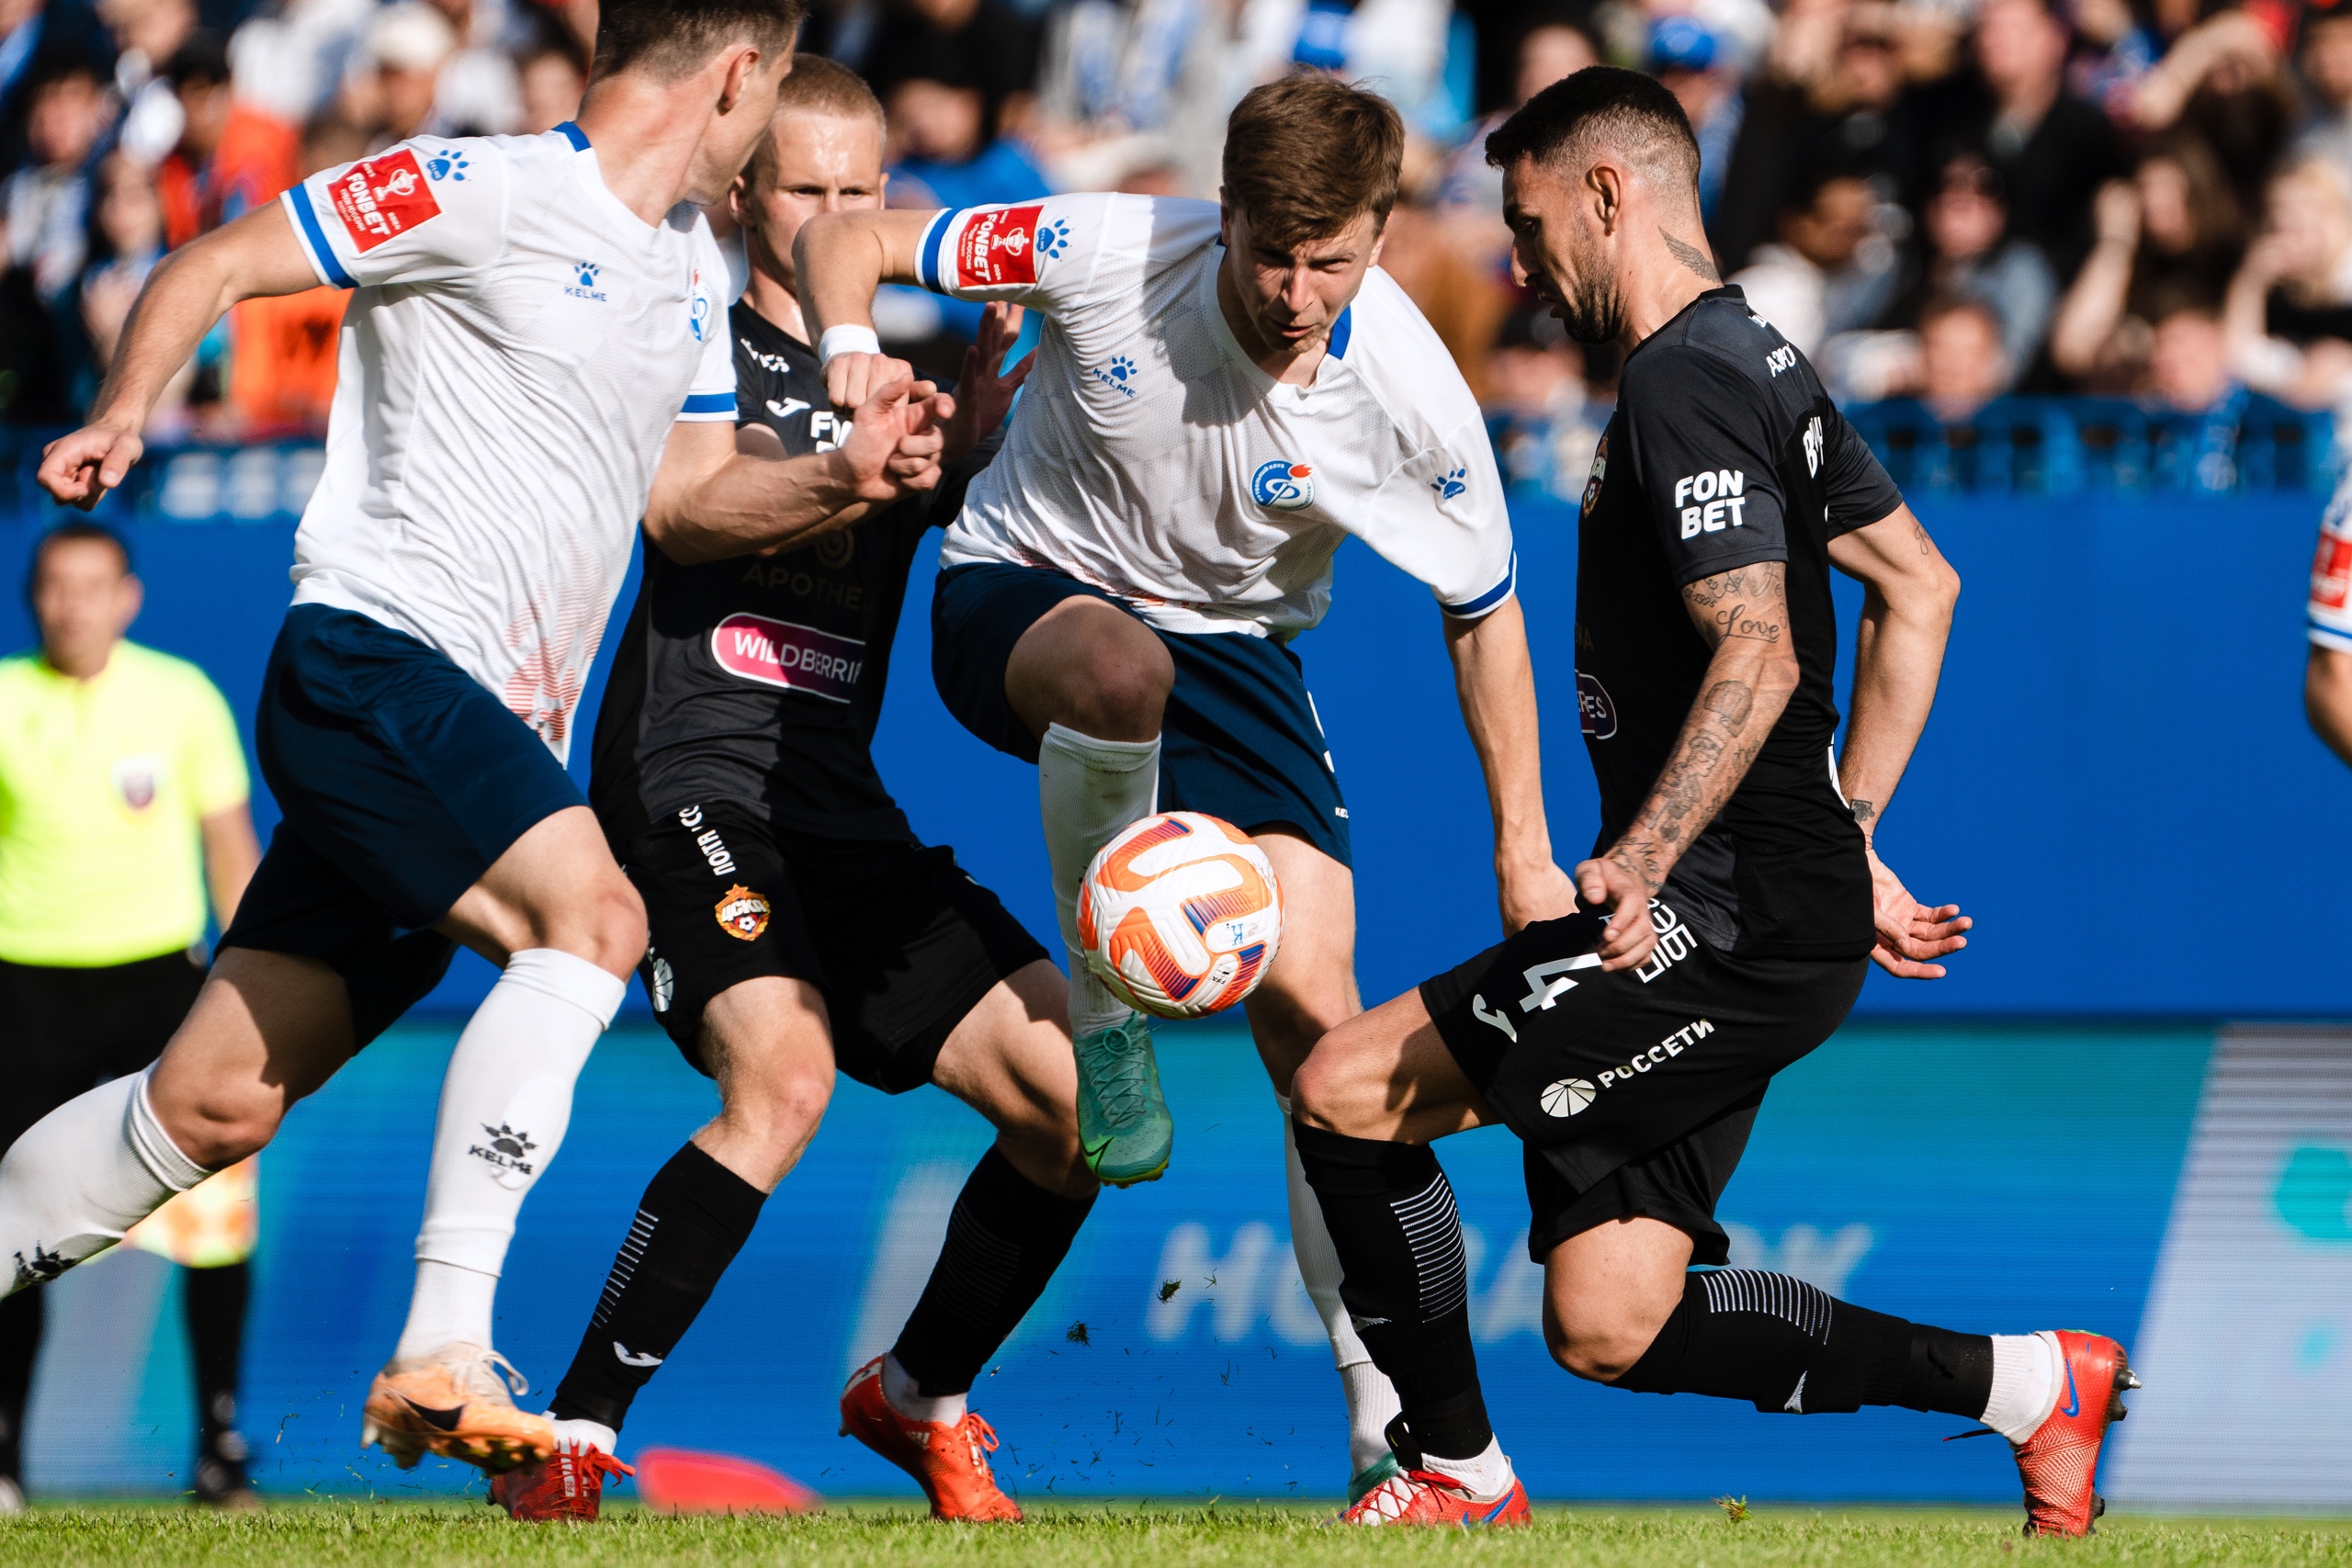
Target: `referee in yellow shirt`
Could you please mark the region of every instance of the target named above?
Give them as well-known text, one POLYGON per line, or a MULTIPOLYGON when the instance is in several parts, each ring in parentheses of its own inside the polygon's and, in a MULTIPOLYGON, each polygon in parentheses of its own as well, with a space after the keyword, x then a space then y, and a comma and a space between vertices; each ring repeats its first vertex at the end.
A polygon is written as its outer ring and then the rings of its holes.
MULTIPOLYGON (((244 757, 228 704, 198 668, 124 639, 143 596, 123 538, 99 525, 75 521, 55 527, 37 546, 27 588, 40 639, 40 650, 0 660, 0 1150, 54 1107, 107 1079, 145 1069, 189 1010, 204 976, 207 905, 225 928, 258 860, 244 757)), ((183 1279, 202 1425, 193 1493, 199 1501, 237 1506, 254 1503, 234 1411, 253 1223, 251 1168, 226 1171, 154 1215, 129 1239, 195 1267, 183 1279)), ((0 1513, 21 1507, 21 1426, 42 1326, 44 1289, 29 1289, 0 1300, 0 1513)))

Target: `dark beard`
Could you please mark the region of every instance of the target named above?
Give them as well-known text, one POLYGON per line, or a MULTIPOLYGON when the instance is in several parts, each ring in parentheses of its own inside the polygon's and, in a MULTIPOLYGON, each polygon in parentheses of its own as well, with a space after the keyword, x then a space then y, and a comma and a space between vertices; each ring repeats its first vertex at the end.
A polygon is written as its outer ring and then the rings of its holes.
POLYGON ((1604 276, 1578 290, 1574 305, 1555 304, 1555 313, 1560 317, 1568 335, 1581 344, 1595 345, 1615 342, 1621 335, 1624 319, 1623 296, 1614 280, 1604 276))

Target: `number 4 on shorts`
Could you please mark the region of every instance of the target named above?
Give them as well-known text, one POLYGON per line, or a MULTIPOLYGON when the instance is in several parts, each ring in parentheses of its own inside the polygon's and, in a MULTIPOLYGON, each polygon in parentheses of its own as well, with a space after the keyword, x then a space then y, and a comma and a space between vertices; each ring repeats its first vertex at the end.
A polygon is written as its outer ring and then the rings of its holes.
POLYGON ((1551 1009, 1558 997, 1574 988, 1577 983, 1566 977, 1567 972, 1600 966, 1602 961, 1597 953, 1586 953, 1561 960, 1552 961, 1529 967, 1522 972, 1531 988, 1520 1002, 1522 1012, 1551 1009))

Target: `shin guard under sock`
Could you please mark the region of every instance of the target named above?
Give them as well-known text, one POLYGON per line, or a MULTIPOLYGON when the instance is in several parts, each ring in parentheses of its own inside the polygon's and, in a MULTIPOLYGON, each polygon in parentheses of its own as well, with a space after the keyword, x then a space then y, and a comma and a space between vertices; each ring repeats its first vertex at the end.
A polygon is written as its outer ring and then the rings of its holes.
POLYGON ((1844 1413, 1871 1405, 1897 1405, 1975 1417, 1983 1413, 1991 1384, 1991 1343, 1987 1337, 1959 1335, 1854 1306, 1792 1276, 1726 1268, 1689 1274, 1681 1302, 1639 1361, 1616 1380, 1615 1387, 1658 1393, 1689 1393, 1749 1400, 1760 1410, 1796 1413, 1844 1413))
POLYGON ((955 1205, 937 1262, 891 1353, 924 1398, 967 1393, 987 1361, 1042 1294, 1092 1206, 1094 1196, 1074 1201, 1047 1190, 1024 1177, 996 1146, 990 1146, 968 1179, 955 1205))
POLYGON ((1467 1264, 1453 1191, 1432 1151, 1425 1145, 1352 1138, 1295 1121, 1293 1134, 1302 1169, 1317 1198, 1342 1270, 1340 1296, 1374 1361, 1394 1385, 1402 1411, 1390 1439, 1408 1458, 1412 1450, 1452 1460, 1480 1456, 1494 1438, 1479 1385, 1469 1326, 1467 1264))
POLYGON ((613 1266, 596 1310, 549 1408, 558 1419, 584 1419, 618 1431, 634 1398, 679 1343, 754 1227, 766 1195, 690 1141, 653 1177, 613 1266))

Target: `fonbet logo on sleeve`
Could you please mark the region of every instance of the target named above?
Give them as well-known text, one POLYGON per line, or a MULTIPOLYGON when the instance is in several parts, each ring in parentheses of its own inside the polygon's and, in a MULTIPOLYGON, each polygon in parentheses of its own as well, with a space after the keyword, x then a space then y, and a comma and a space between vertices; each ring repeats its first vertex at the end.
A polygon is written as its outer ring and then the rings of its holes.
POLYGON ((1704 532, 1719 532, 1729 526, 1743 526, 1745 470, 1708 470, 1677 479, 1673 502, 1679 512, 1679 536, 1686 540, 1704 532))
POLYGON ((741 612, 722 620, 712 633, 713 655, 719 666, 731 674, 760 683, 803 691, 837 703, 852 701, 866 651, 861 640, 839 637, 812 627, 741 612))
POLYGON ((1035 283, 1038 255, 1050 259, 1059 254, 1068 239, 1068 223, 1059 220, 1041 228, 1042 205, 1028 205, 977 211, 967 220, 956 243, 955 281, 961 287, 984 287, 1035 283))
POLYGON ((359 252, 365 254, 442 212, 412 151, 402 148, 382 156, 353 164, 330 188, 334 209, 359 252))
POLYGON ((1313 503, 1316 493, 1311 465, 1276 458, 1261 465, 1253 473, 1250 489, 1252 497, 1259 504, 1276 510, 1301 511, 1313 503))

